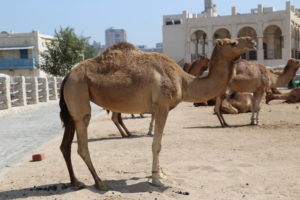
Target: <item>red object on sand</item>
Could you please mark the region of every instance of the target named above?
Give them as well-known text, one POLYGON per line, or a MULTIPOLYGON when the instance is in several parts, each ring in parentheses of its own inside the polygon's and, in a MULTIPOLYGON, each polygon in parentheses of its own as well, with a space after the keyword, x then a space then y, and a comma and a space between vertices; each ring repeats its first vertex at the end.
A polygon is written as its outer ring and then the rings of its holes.
POLYGON ((42 153, 38 154, 36 154, 32 155, 32 160, 33 162, 38 161, 44 160, 45 159, 45 155, 42 153))

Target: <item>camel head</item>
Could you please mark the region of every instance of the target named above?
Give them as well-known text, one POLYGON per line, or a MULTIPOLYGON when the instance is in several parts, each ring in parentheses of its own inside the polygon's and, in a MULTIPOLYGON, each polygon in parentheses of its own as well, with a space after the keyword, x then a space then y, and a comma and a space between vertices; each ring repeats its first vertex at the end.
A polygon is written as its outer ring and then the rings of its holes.
POLYGON ((289 59, 287 65, 290 67, 297 69, 300 67, 300 60, 294 58, 290 58, 292 59, 289 59))
POLYGON ((207 70, 209 62, 209 59, 207 55, 202 55, 198 57, 192 64, 194 65, 201 66, 203 70, 203 71, 207 70))
POLYGON ((218 39, 216 43, 216 45, 217 49, 221 51, 223 56, 229 58, 237 58, 244 53, 248 52, 248 51, 256 49, 256 43, 252 38, 248 37, 239 37, 241 38, 233 39, 227 39, 229 38, 222 39, 218 39))

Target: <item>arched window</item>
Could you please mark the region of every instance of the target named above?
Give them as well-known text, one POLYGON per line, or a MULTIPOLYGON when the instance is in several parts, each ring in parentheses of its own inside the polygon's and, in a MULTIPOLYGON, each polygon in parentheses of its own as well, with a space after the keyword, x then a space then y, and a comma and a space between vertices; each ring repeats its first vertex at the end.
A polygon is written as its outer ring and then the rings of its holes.
MULTIPOLYGON (((257 34, 254 28, 250 27, 247 27, 249 26, 243 28, 239 31, 238 36, 239 37, 244 37, 248 36, 255 40, 257 42, 258 42, 257 39, 257 34)), ((240 56, 244 59, 251 60, 257 60, 257 52, 256 50, 252 50, 240 56)))
POLYGON ((281 29, 278 26, 274 25, 270 25, 272 26, 268 26, 264 31, 263 45, 264 51, 264 59, 281 59, 282 57, 283 40, 282 33, 281 29))
POLYGON ((207 54, 207 35, 204 31, 200 30, 198 30, 194 32, 191 37, 191 40, 194 45, 194 50, 192 50, 192 57, 191 59, 193 60, 197 58, 202 54, 202 55, 207 54))
POLYGON ((223 28, 221 28, 216 31, 215 32, 213 36, 213 41, 215 45, 215 41, 218 39, 231 38, 231 34, 230 33, 227 29, 223 28))

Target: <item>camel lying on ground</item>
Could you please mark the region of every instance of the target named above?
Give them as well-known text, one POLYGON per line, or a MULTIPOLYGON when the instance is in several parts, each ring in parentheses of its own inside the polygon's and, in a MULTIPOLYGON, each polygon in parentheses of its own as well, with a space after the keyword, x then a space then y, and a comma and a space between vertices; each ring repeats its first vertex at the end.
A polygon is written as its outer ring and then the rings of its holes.
MULTIPOLYGON (((252 112, 251 121, 251 125, 256 125, 260 123, 258 117, 260 109, 260 105, 263 95, 271 88, 283 87, 283 86, 287 85, 290 80, 293 79, 296 73, 300 66, 299 60, 295 59, 289 59, 286 66, 281 74, 278 75, 273 73, 264 66, 260 64, 241 59, 234 62, 235 68, 236 69, 235 74, 232 79, 228 86, 232 91, 243 92, 248 92, 253 93, 252 106, 251 110, 252 112)), ((217 99, 215 107, 215 111, 220 122, 223 127, 228 126, 221 112, 221 104, 223 100, 225 95, 220 95, 217 99)))
POLYGON ((73 67, 69 74, 65 77, 62 83, 60 93, 60 116, 65 128, 62 143, 60 147, 67 166, 72 186, 76 188, 81 188, 85 185, 77 179, 74 173, 71 160, 71 145, 76 130, 78 145, 78 153, 86 164, 90 171, 94 179, 96 188, 100 190, 108 190, 108 188, 102 181, 97 174, 92 162, 88 148, 88 138, 87 129, 91 116, 91 110, 90 101, 113 112, 122 113, 150 113, 154 115, 155 124, 153 141, 152 146, 153 160, 152 165, 152 184, 158 186, 164 186, 161 180, 163 175, 159 163, 159 155, 161 148, 162 135, 168 115, 169 111, 182 101, 191 102, 207 100, 219 95, 225 90, 233 72, 233 67, 232 63, 244 53, 255 48, 256 43, 249 37, 235 39, 227 39, 217 40, 216 45, 213 51, 210 66, 210 71, 207 77, 201 78, 197 78, 188 74, 170 58, 163 54, 151 52, 144 52, 139 50, 134 46, 128 43, 120 43, 113 45, 105 50, 102 54, 94 58, 86 60, 73 67))
POLYGON ((286 103, 293 103, 300 102, 300 86, 298 87, 297 87, 291 90, 291 91, 284 94, 277 94, 271 93, 267 94, 266 98, 266 102, 268 105, 270 101, 275 100, 285 100, 286 103))
POLYGON ((234 114, 250 112, 251 111, 253 95, 252 93, 242 92, 233 92, 233 93, 229 95, 225 95, 227 96, 222 102, 221 108, 221 112, 224 114, 234 114))

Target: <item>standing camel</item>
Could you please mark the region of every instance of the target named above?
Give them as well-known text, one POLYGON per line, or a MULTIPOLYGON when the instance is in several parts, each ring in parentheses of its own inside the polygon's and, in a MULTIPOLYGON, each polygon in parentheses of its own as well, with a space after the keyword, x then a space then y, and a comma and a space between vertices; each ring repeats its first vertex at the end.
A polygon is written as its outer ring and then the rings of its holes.
MULTIPOLYGON (((260 105, 263 95, 271 88, 283 87, 283 86, 287 85, 290 80, 296 75, 296 72, 300 66, 299 60, 295 59, 289 59, 286 66, 281 74, 278 75, 273 73, 264 66, 260 64, 241 59, 234 62, 235 68, 235 74, 232 79, 228 86, 232 91, 241 92, 248 92, 253 93, 252 106, 251 110, 252 112, 251 121, 251 125, 258 125, 259 121, 258 117, 260 109, 260 105)), ((220 122, 223 127, 228 126, 221 112, 220 111, 221 105, 225 95, 220 95, 217 99, 215 107, 215 111, 220 122)))
POLYGON ((289 103, 293 103, 300 102, 300 86, 298 87, 297 87, 293 89, 289 92, 284 94, 275 94, 271 93, 267 94, 266 98, 266 102, 268 105, 270 101, 275 100, 285 100, 285 102, 289 103))
POLYGON ((152 168, 152 183, 157 186, 164 186, 161 180, 162 176, 159 163, 159 156, 163 131, 169 111, 183 101, 190 102, 207 100, 217 96, 224 91, 231 77, 233 69, 233 61, 239 58, 241 54, 247 52, 255 47, 256 43, 249 37, 235 39, 226 39, 218 40, 213 52, 210 64, 210 71, 207 77, 201 78, 197 78, 184 72, 175 62, 166 55, 158 53, 142 52, 132 45, 128 43, 120 43, 113 45, 97 57, 84 61, 73 67, 69 74, 65 77, 61 85, 60 112, 61 119, 65 127, 63 140, 60 148, 64 157, 69 172, 71 183, 74 187, 82 188, 84 184, 76 179, 71 162, 71 145, 76 130, 78 145, 78 153, 84 161, 89 169, 94 179, 96 188, 100 190, 107 190, 108 188, 102 181, 97 174, 91 160, 88 148, 88 142, 87 129, 91 116, 90 100, 96 104, 114 112, 125 113, 153 113, 155 122, 154 133, 152 148, 153 157, 152 168))

